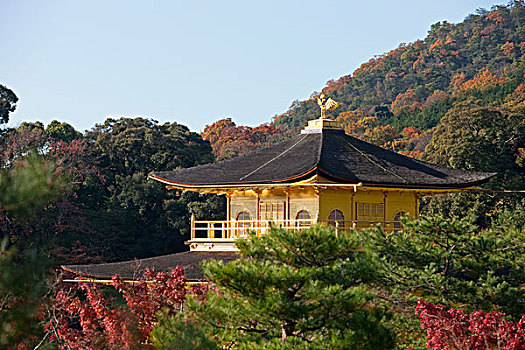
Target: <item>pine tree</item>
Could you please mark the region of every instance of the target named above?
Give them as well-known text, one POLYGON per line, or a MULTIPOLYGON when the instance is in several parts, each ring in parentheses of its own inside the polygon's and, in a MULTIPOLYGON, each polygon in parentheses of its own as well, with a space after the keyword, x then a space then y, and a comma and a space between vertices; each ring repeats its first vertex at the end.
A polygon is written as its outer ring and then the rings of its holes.
POLYGON ((423 349, 424 343, 424 332, 419 326, 419 320, 415 317, 414 310, 419 299, 460 309, 470 313, 477 310, 501 312, 507 314, 507 318, 516 322, 525 314, 525 272, 523 268, 525 264, 525 231, 523 206, 519 206, 512 212, 503 212, 495 218, 489 228, 482 229, 474 223, 475 217, 454 218, 432 217, 422 216, 418 219, 402 218, 404 230, 388 234, 379 227, 364 233, 366 244, 364 250, 377 256, 380 262, 379 269, 381 277, 377 286, 383 296, 378 302, 393 312, 391 323, 399 338, 398 343, 423 349))
POLYGON ((376 266, 366 255, 357 252, 362 244, 354 234, 338 236, 333 229, 321 226, 316 226, 308 229, 295 232, 273 227, 270 233, 261 237, 252 236, 236 242, 240 252, 240 259, 227 264, 213 260, 205 262, 203 266, 206 275, 211 282, 211 288, 203 297, 189 297, 183 319, 163 318, 153 333, 153 342, 160 348, 183 348, 181 340, 185 340, 187 347, 204 349, 233 347, 241 349, 265 348, 374 349, 391 349, 394 345, 393 333, 382 324, 386 312, 371 305, 372 296, 366 286, 377 277, 376 266))
POLYGON ((18 160, 10 169, 0 169, 0 218, 4 217, 10 219, 1 221, 0 228, 0 349, 17 349, 39 347, 44 350, 46 336, 39 321, 39 314, 45 309, 43 300, 46 290, 47 259, 35 249, 20 251, 12 244, 13 235, 9 226, 11 219, 20 216, 28 217, 33 212, 61 194, 64 187, 63 179, 55 177, 55 168, 52 164, 43 162, 40 158, 30 155, 22 160, 18 160))

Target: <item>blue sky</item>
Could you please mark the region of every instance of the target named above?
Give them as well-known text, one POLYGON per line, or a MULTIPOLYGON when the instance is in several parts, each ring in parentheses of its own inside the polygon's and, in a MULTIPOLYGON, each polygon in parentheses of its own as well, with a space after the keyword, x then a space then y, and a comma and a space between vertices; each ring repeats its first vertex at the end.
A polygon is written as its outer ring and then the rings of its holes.
POLYGON ((506 4, 508 1, 465 0, 331 1, 227 1, 154 1, 0 0, 0 30, 3 34, 0 52, 0 82, 13 90, 20 99, 17 110, 11 117, 10 125, 14 126, 23 121, 41 120, 46 124, 55 119, 68 122, 82 131, 102 122, 109 116, 145 116, 161 121, 175 121, 186 125, 195 131, 202 131, 204 126, 224 117, 231 117, 237 124, 253 126, 270 121, 272 117, 287 110, 293 100, 307 98, 315 90, 320 91, 327 81, 350 73, 372 57, 395 48, 401 43, 424 38, 432 23, 444 20, 457 23, 480 7, 488 9, 495 4, 506 4))

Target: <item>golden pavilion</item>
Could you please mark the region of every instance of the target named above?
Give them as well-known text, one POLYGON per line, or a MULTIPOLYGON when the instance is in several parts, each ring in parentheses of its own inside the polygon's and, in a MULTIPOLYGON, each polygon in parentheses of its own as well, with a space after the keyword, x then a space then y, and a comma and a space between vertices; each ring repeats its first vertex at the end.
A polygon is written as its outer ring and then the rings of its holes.
POLYGON ((336 231, 380 225, 387 231, 401 229, 400 217, 404 215, 418 216, 420 195, 449 192, 474 187, 486 181, 495 174, 491 173, 472 172, 448 168, 410 158, 363 141, 348 135, 332 120, 321 118, 312 121, 296 136, 271 146, 232 159, 185 169, 151 173, 150 178, 165 183, 168 189, 225 195, 227 199, 227 219, 223 221, 191 220, 191 236, 188 242, 191 252, 236 252, 234 240, 252 230, 261 235, 267 232, 270 224, 290 229, 300 229, 319 223, 335 226, 336 231))
POLYGON ((143 269, 168 270, 182 265, 188 280, 198 281, 203 279, 199 263, 205 259, 219 259, 225 261, 237 259, 235 240, 246 235, 251 230, 260 235, 267 233, 271 224, 288 229, 300 230, 319 223, 334 226, 336 231, 341 233, 350 228, 363 228, 380 225, 388 232, 402 229, 400 219, 403 215, 418 216, 420 196, 472 189, 491 178, 495 173, 472 172, 448 168, 410 158, 368 143, 346 134, 335 122, 324 117, 324 110, 336 103, 329 99, 326 104, 321 100, 321 118, 312 121, 296 136, 268 147, 235 158, 199 166, 171 171, 152 172, 149 177, 166 185, 168 189, 180 191, 192 191, 226 196, 227 202, 226 220, 214 221, 191 217, 191 235, 188 241, 189 251, 146 259, 104 264, 63 266, 63 269, 90 280, 109 281, 114 274, 133 280, 143 269))

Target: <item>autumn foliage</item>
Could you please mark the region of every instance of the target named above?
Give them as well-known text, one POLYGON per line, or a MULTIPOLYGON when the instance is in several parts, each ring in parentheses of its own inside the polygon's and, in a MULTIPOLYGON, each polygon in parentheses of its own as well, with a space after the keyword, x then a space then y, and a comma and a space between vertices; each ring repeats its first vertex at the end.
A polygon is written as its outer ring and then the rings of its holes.
MULTIPOLYGON (((117 274, 112 278, 112 285, 119 294, 116 298, 108 296, 99 285, 92 283, 82 283, 69 289, 66 288, 59 290, 52 305, 52 316, 45 328, 52 334, 53 340, 57 342, 62 349, 141 349, 148 348, 149 335, 157 320, 157 313, 162 310, 167 310, 168 314, 173 315, 179 311, 187 293, 186 286, 187 282, 181 267, 177 267, 169 273, 147 270, 141 280, 133 283, 125 282, 117 274)), ((201 289, 195 286, 192 291, 199 294, 201 289)))
POLYGON ((479 72, 476 76, 462 83, 452 94, 459 94, 474 91, 484 91, 502 86, 509 82, 510 78, 504 76, 500 76, 493 73, 488 69, 486 68, 479 72))
POLYGON ((453 350, 489 350, 493 349, 510 350, 525 350, 525 315, 516 323, 505 320, 505 314, 493 311, 488 313, 481 311, 475 311, 469 314, 459 309, 447 309, 442 305, 438 305, 420 300, 416 308, 416 315, 421 318, 421 327, 427 330, 427 336, 428 342, 426 347, 430 349, 453 350))
POLYGON ((212 146, 213 152, 219 159, 230 158, 268 145, 281 139, 286 136, 287 132, 283 126, 279 128, 268 124, 262 124, 256 127, 238 126, 229 118, 225 118, 217 121, 211 125, 206 126, 202 134, 203 139, 209 141, 212 146))

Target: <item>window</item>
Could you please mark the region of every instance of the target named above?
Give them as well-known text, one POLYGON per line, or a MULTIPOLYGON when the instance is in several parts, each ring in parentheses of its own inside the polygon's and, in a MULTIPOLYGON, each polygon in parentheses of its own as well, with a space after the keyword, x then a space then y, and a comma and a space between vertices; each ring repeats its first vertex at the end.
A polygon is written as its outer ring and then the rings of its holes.
POLYGON ((236 220, 238 221, 237 226, 238 227, 251 227, 251 222, 250 222, 252 219, 248 211, 242 211, 238 213, 236 220))
POLYGON ((338 227, 344 227, 344 216, 341 210, 336 209, 331 211, 328 217, 328 224, 334 226, 336 226, 336 222, 338 227))
POLYGON ((357 202, 356 205, 356 214, 357 212, 356 221, 357 219, 356 227, 360 228, 364 228, 373 226, 380 222, 384 221, 384 203, 361 203, 357 202))
POLYGON ((296 216, 297 223, 296 224, 297 227, 308 227, 311 225, 311 221, 308 221, 312 218, 311 217, 309 212, 305 210, 302 210, 298 212, 296 216))
POLYGON ((384 203, 357 203, 357 220, 362 221, 384 221, 384 203))
POLYGON ((236 222, 234 227, 236 227, 236 229, 232 230, 230 235, 229 238, 241 237, 246 236, 248 230, 251 228, 252 224, 252 220, 251 216, 248 211, 242 210, 244 211, 239 212, 236 218, 236 222))
POLYGON ((395 215, 394 220, 394 231, 400 231, 402 228, 402 224, 400 221, 401 217, 402 217, 406 215, 403 211, 400 211, 395 215))
POLYGON ((260 219, 264 221, 272 221, 276 222, 280 220, 284 220, 284 202, 273 203, 261 202, 259 205, 259 211, 260 219))

